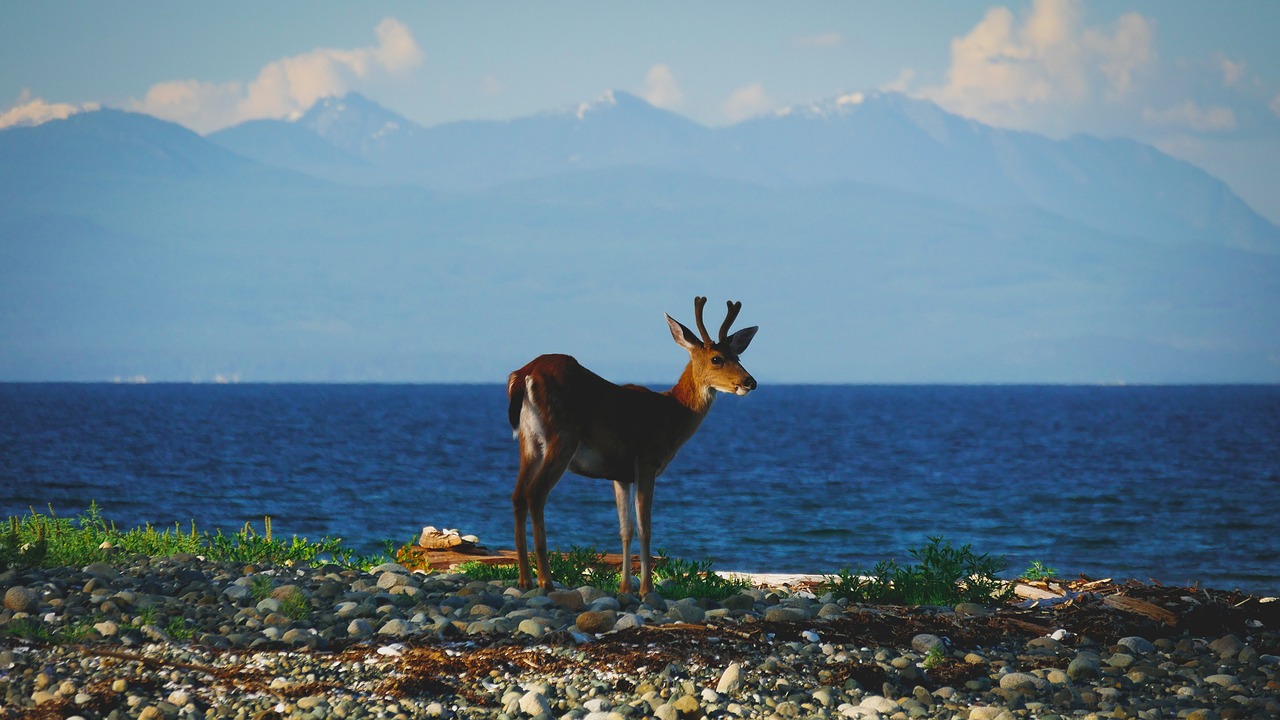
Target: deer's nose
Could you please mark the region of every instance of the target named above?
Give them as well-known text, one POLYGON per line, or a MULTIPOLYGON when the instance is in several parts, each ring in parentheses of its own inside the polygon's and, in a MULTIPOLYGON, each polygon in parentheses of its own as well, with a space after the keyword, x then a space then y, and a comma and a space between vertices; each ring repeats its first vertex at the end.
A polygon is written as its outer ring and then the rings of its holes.
POLYGON ((749 391, 756 389, 757 383, 752 376, 748 375, 741 383, 742 387, 749 391))

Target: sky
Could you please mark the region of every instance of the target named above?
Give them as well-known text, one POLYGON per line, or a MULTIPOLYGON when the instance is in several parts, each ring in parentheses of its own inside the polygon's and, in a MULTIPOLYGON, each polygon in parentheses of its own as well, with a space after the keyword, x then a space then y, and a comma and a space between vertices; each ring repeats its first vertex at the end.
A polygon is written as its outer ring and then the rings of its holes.
POLYGON ((1083 2, 1079 0, 996 1, 744 3, 740 2, 556 3, 433 2, 81 2, 18 0, 0 5, 0 127, 38 122, 85 109, 112 107, 144 112, 208 133, 246 120, 297 116, 319 98, 355 91, 425 126, 472 119, 509 119, 586 102, 610 90, 625 90, 710 127, 856 91, 891 90, 932 100, 947 110, 992 125, 1062 137, 1079 133, 1134 138, 1209 170, 1273 223, 1280 220, 1280 3, 1272 0, 1083 2))

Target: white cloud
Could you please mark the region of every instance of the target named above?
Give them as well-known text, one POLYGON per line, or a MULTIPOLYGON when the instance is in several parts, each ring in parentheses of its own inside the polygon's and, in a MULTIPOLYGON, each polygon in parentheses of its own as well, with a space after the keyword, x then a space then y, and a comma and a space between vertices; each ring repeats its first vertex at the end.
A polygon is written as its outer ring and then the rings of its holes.
POLYGON ((682 105, 684 98, 683 93, 671 69, 665 64, 653 65, 646 74, 644 88, 642 94, 645 100, 655 107, 667 109, 674 109, 682 105))
MULTIPOLYGON (((1108 92, 1113 96, 1123 96, 1129 93, 1135 75, 1153 62, 1155 58, 1153 25, 1140 14, 1131 12, 1124 15, 1117 21, 1115 31, 1110 35, 1095 28, 1086 29, 1083 36, 1085 48, 1091 52, 1101 71, 1109 82, 1108 92)), ((1090 62, 1090 58, 1086 56, 1084 63, 1090 62)))
POLYGON ((838 47, 844 45, 844 37, 842 33, 838 32, 827 32, 799 37, 794 39, 793 43, 796 47, 807 48, 821 48, 838 47))
POLYGON ((79 112, 96 110, 100 106, 95 103, 76 105, 64 103, 50 103, 40 98, 33 98, 29 90, 24 90, 12 106, 0 114, 0 129, 18 126, 34 126, 53 120, 64 119, 79 112))
POLYGON ((1238 62, 1234 62, 1221 53, 1218 53, 1215 58, 1222 73, 1223 80, 1223 84, 1228 87, 1240 87, 1246 71, 1246 62, 1242 60, 1238 62))
POLYGON ((493 97, 501 95, 505 92, 505 88, 495 75, 491 74, 486 74, 481 81, 481 90, 486 96, 493 97))
POLYGON ((1271 101, 1269 104, 1269 107, 1273 114, 1280 118, 1280 94, 1277 94, 1271 101))
POLYGON ((912 82, 915 76, 915 71, 910 68, 903 68, 895 79, 881 86, 880 90, 891 92, 908 93, 912 82))
POLYGON ((1037 112, 1098 99, 1101 95, 1114 99, 1130 93, 1135 76, 1155 60, 1152 25, 1142 16, 1132 12, 1119 19, 1112 30, 1083 26, 1077 0, 1035 0, 1029 12, 1019 20, 1007 7, 993 7, 969 33, 952 41, 951 60, 944 85, 922 89, 921 94, 951 111, 1001 126, 1025 126, 1037 112))
POLYGON ((1235 113, 1229 108, 1221 106, 1204 108, 1193 101, 1189 100, 1162 110, 1144 108, 1142 112, 1143 121, 1149 125, 1191 129, 1202 132, 1215 132, 1235 129, 1236 125, 1235 113))
POLYGON ((321 98, 344 94, 372 80, 409 71, 423 63, 424 55, 407 26, 392 18, 386 18, 375 29, 375 45, 353 49, 319 49, 274 61, 263 67, 251 82, 210 83, 193 80, 168 81, 152 86, 141 100, 133 100, 128 105, 129 109, 181 123, 203 134, 250 119, 290 117, 304 111, 321 98))
POLYGON ((774 103, 767 95, 762 84, 757 82, 735 90, 729 97, 723 107, 723 113, 732 122, 736 122, 771 111, 774 107, 774 103))

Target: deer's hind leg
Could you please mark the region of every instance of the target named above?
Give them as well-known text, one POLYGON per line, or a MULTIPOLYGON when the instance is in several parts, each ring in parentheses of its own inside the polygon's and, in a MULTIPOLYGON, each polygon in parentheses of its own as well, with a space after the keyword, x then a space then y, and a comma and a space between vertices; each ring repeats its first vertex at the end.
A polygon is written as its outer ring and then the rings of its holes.
POLYGON ((527 546, 527 518, 529 511, 529 488, 541 468, 543 459, 540 451, 536 454, 526 453, 524 446, 525 440, 521 438, 521 465, 512 499, 515 524, 515 542, 519 572, 518 587, 523 590, 532 589, 533 585, 527 546))
POLYGON ((551 491, 567 469, 576 449, 577 442, 561 437, 548 440, 540 466, 531 476, 526 495, 529 513, 531 518, 539 580, 538 585, 545 590, 553 589, 553 580, 549 562, 544 517, 544 511, 547 499, 551 491))

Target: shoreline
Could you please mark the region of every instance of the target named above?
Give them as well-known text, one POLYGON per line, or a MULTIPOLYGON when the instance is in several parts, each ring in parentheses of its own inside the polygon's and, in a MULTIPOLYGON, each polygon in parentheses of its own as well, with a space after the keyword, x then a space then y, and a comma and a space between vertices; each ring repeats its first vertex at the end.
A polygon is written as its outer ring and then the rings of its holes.
POLYGON ((765 584, 719 602, 622 596, 587 587, 528 593, 450 573, 423 574, 389 563, 367 572, 332 566, 315 568, 215 563, 182 556, 138 559, 125 566, 12 570, 0 573, 0 717, 141 718, 484 718, 797 717, 1008 719, 1027 717, 1248 718, 1280 715, 1280 602, 1237 593, 1102 581, 1058 584, 1061 594, 997 606, 909 607, 852 604, 809 592, 814 576, 751 574, 765 584))

